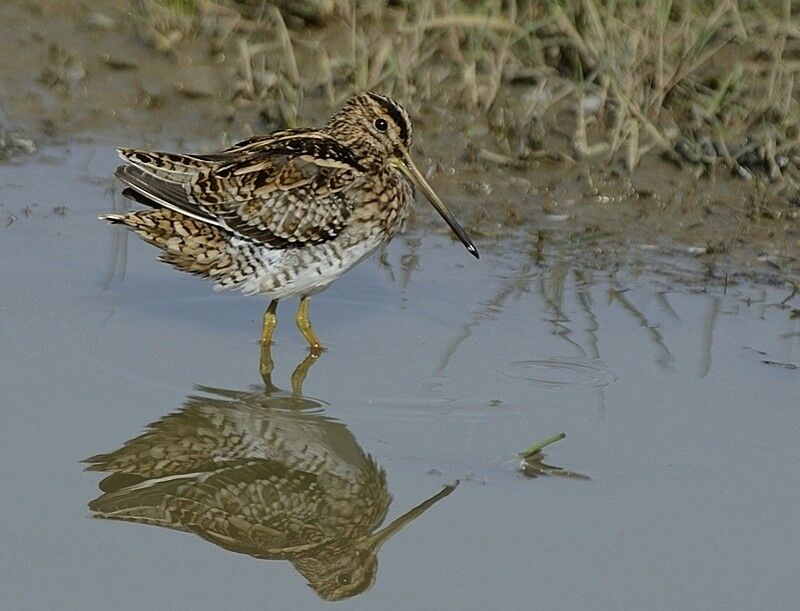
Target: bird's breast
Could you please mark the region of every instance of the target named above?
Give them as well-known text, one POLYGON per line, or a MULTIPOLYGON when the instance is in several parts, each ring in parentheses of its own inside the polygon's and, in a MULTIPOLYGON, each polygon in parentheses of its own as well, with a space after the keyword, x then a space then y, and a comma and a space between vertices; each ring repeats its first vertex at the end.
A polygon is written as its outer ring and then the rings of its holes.
POLYGON ((380 234, 385 241, 404 229, 414 197, 413 187, 407 178, 398 171, 390 167, 378 172, 367 174, 354 190, 353 196, 354 208, 349 223, 353 229, 360 230, 367 234, 380 234))

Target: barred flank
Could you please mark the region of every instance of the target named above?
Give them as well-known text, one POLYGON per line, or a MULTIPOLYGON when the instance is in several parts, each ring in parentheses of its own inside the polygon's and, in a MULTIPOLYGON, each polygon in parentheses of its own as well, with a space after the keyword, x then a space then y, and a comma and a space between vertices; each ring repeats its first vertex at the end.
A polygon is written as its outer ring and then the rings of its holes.
POLYGON ((162 250, 161 260, 171 264, 180 269, 212 280, 221 288, 230 288, 237 287, 248 279, 248 272, 253 273, 252 266, 243 252, 228 246, 229 235, 218 227, 204 223, 168 209, 159 208, 138 211, 125 214, 108 214, 100 218, 111 223, 125 225, 146 241, 162 250))

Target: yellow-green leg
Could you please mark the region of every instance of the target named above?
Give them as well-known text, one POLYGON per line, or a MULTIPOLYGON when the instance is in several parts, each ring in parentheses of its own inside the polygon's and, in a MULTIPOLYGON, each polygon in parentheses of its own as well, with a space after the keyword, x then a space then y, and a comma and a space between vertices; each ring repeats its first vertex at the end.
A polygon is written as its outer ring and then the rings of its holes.
POLYGON ((308 313, 309 301, 309 297, 301 297, 296 316, 296 324, 308 343, 312 353, 318 353, 324 349, 323 345, 315 333, 311 324, 308 313))
POLYGON ((263 318, 261 345, 260 369, 262 377, 267 385, 271 385, 270 379, 274 366, 271 354, 271 340, 273 332, 277 324, 277 313, 276 315, 278 300, 272 300, 265 312, 263 318))

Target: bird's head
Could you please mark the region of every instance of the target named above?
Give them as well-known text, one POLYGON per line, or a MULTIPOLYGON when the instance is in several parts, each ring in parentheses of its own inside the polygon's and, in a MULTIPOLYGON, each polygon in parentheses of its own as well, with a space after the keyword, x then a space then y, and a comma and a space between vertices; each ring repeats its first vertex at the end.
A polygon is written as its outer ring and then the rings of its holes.
POLYGON ((363 167, 380 169, 388 166, 394 168, 418 187, 472 255, 478 259, 479 255, 475 246, 464 230, 415 166, 411 154, 413 132, 410 118, 404 108, 391 98, 369 91, 365 91, 351 98, 340 111, 333 115, 326 126, 325 131, 350 147, 363 167))

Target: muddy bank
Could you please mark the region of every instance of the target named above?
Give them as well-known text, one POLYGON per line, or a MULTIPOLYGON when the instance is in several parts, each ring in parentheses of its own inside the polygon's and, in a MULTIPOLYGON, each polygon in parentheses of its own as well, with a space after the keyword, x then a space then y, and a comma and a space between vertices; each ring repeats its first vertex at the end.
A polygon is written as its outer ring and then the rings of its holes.
MULTIPOLYGON (((194 31, 165 28, 179 35, 162 40, 147 34, 152 14, 144 14, 138 6, 104 0, 84 5, 64 1, 18 0, 0 5, 0 15, 8 33, 0 42, 0 106, 6 122, 37 143, 88 139, 101 142, 206 150, 286 124, 306 125, 321 122, 353 87, 332 80, 330 88, 317 76, 319 61, 313 56, 320 40, 341 38, 345 45, 346 23, 328 26, 290 23, 295 62, 304 84, 295 100, 270 94, 271 86, 243 73, 241 40, 232 35, 211 40, 194 31)), ((592 156, 580 161, 570 156, 572 133, 558 126, 576 122, 576 110, 568 104, 557 106, 544 125, 527 126, 541 142, 539 150, 522 160, 498 147, 498 114, 457 114, 440 104, 422 108, 415 100, 405 100, 415 120, 416 153, 437 188, 475 235, 490 240, 521 231, 555 230, 588 244, 587 258, 608 261, 624 257, 631 247, 690 253, 710 266, 796 278, 800 268, 800 203, 790 192, 762 179, 744 180, 718 168, 700 172, 697 167, 667 160, 656 150, 642 156, 634 172, 592 156)), ((520 78, 503 89, 503 104, 507 107, 529 96, 534 85, 520 78)), ((418 207, 417 222, 434 219, 426 207, 418 207)))

